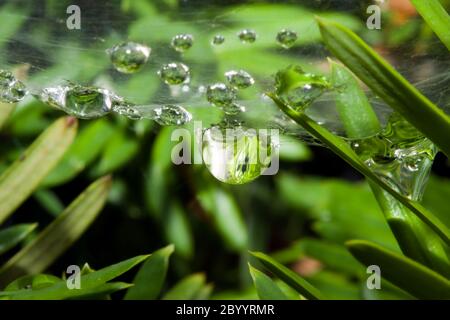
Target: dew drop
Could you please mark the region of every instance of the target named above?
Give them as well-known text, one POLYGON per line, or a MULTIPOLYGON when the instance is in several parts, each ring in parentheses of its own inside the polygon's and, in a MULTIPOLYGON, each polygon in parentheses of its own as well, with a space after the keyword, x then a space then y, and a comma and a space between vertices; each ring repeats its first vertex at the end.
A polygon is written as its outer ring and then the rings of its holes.
POLYGON ((257 35, 255 31, 250 29, 244 29, 239 32, 238 35, 239 38, 242 43, 252 43, 256 41, 257 35))
POLYGON ((113 111, 132 120, 138 120, 142 119, 142 115, 141 114, 133 105, 129 104, 119 104, 113 107, 113 111))
POLYGON ((225 37, 222 35, 215 35, 212 41, 212 44, 215 45, 220 45, 224 43, 225 41, 225 37))
POLYGON ((124 42, 114 46, 106 51, 109 55, 112 63, 117 71, 124 73, 130 74, 139 71, 142 67, 147 61, 149 57, 151 52, 151 48, 141 44, 133 42, 124 42))
POLYGON ((121 99, 107 90, 94 87, 87 87, 71 84, 66 86, 61 86, 46 88, 40 93, 39 98, 42 101, 53 107, 57 108, 69 114, 79 118, 88 119, 97 118, 108 114, 111 110, 114 103, 121 99))
POLYGON ((177 105, 164 105, 164 106, 153 109, 153 114, 152 119, 159 124, 164 126, 177 125, 182 125, 187 123, 192 120, 192 115, 186 110, 182 107, 177 105))
POLYGON ((283 29, 277 33, 276 39, 279 45, 286 49, 290 48, 293 46, 297 39, 297 33, 291 30, 285 29, 283 29))
POLYGON ((205 130, 203 134, 202 149, 202 155, 204 163, 211 174, 220 181, 230 184, 243 184, 252 181, 261 175, 271 164, 272 150, 272 144, 269 136, 257 133, 255 129, 249 129, 242 126, 238 126, 233 128, 224 128, 217 125, 205 130))
POLYGON ((236 98, 236 91, 231 87, 223 83, 215 83, 207 87, 206 94, 207 100, 212 104, 218 107, 226 106, 232 104, 236 98))
POLYGON ((249 87, 253 85, 255 82, 253 78, 250 74, 243 70, 235 71, 236 70, 232 70, 225 73, 225 76, 230 85, 235 88, 240 89, 244 89, 249 87))
POLYGON ((179 52, 184 52, 191 48, 193 44, 194 40, 193 36, 189 34, 181 34, 174 36, 171 41, 171 44, 172 48, 179 52))
POLYGON ((277 96, 285 103, 299 110, 304 110, 309 106, 327 90, 332 87, 326 77, 304 72, 302 68, 298 66, 291 66, 286 69, 278 72, 275 79, 275 88, 277 96))
POLYGON ((11 72, 4 70, 0 70, 0 102, 11 103, 15 103, 21 101, 27 93, 25 85, 20 81, 15 78, 11 72))
POLYGON ((170 63, 162 66, 162 68, 158 72, 158 74, 165 83, 169 85, 176 85, 184 83, 188 83, 190 80, 190 72, 189 67, 182 63, 170 63))

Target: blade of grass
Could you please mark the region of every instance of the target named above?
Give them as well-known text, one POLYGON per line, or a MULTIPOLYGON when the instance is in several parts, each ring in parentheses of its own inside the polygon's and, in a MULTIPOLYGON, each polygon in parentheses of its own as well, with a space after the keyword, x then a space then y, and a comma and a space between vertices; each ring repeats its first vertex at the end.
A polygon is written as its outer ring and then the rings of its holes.
POLYGON ((164 295, 163 300, 191 300, 195 299, 205 285, 206 278, 204 273, 197 273, 186 277, 183 279, 174 286, 164 295))
POLYGON ((174 245, 169 245, 157 251, 155 251, 140 269, 133 280, 134 286, 129 289, 126 294, 124 300, 151 300, 157 298, 163 286, 167 271, 170 256, 174 251, 174 245))
POLYGON ((439 108, 423 95, 390 65, 351 30, 339 24, 317 17, 323 40, 330 51, 338 58, 376 94, 382 98, 385 102, 398 112, 420 131, 432 141, 448 156, 450 156, 450 118, 439 108))
POLYGON ((18 160, 17 160, 0 176, 0 224, 36 189, 42 180, 60 160, 71 144, 75 136, 77 128, 77 120, 72 117, 65 117, 58 120, 40 135, 18 160))
POLYGON ((380 267, 382 277, 414 296, 421 299, 450 299, 450 281, 433 271, 409 258, 400 255, 371 242, 362 240, 351 240, 345 244, 354 257, 367 266, 376 265, 380 267))
POLYGON ((258 295, 261 300, 288 300, 287 296, 285 295, 273 280, 262 272, 258 270, 249 264, 248 263, 249 270, 255 287, 258 295))
POLYGON ((65 211, 60 215, 31 242, 10 259, 0 270, 0 285, 7 283, 13 279, 25 274, 36 274, 41 272, 49 266, 69 247, 80 237, 97 216, 103 207, 105 203, 111 183, 111 177, 107 176, 97 180, 93 183, 69 205, 65 211))
POLYGON ((444 8, 438 0, 429 0, 425 1, 421 0, 410 0, 415 7, 419 13, 434 32, 440 39, 450 51, 450 17, 444 8))
POLYGON ((22 224, 16 225, 0 231, 0 255, 12 248, 20 242, 38 226, 37 222, 32 224, 22 224))
POLYGON ((291 270, 284 266, 280 264, 268 256, 262 253, 258 252, 249 252, 255 258, 269 271, 298 292, 306 298, 312 300, 319 300, 324 299, 321 292, 304 279, 291 270))
POLYGON ((397 192, 370 170, 351 148, 348 143, 341 138, 333 134, 310 118, 305 114, 294 110, 285 104, 277 97, 271 93, 268 94, 281 110, 305 129, 327 146, 333 151, 367 178, 371 181, 380 186, 409 209, 433 230, 437 233, 446 244, 450 246, 450 232, 446 226, 436 217, 430 212, 418 203, 403 196, 397 192))

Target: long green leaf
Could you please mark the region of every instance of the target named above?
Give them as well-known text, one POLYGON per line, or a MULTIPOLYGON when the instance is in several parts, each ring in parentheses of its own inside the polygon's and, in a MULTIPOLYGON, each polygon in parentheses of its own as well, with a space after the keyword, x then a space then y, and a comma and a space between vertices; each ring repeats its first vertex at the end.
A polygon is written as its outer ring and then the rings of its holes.
POLYGON ((450 156, 450 117, 448 116, 423 95, 390 65, 353 32, 349 29, 339 24, 322 19, 317 18, 323 39, 329 50, 337 57, 376 94, 380 97, 390 106, 397 111, 419 130, 439 147, 447 156, 450 156))
POLYGON ((351 240, 346 243, 346 245, 355 258, 367 266, 376 265, 380 267, 382 277, 414 296, 421 299, 450 299, 450 281, 440 275, 432 270, 418 263, 413 260, 386 249, 372 242, 361 240, 351 240))
POLYGON ((179 282, 173 287, 164 295, 163 300, 191 300, 196 299, 198 295, 201 291, 205 284, 206 279, 205 274, 201 273, 197 273, 187 277, 183 279, 179 282))
POLYGON ((85 290, 92 294, 94 292, 101 293, 104 284, 109 281, 116 278, 147 259, 151 255, 141 255, 118 263, 80 277, 80 281, 81 289, 77 290, 69 289, 65 281, 61 281, 51 286, 36 290, 27 290, 5 291, 0 292, 0 297, 5 296, 11 299, 27 300, 32 299, 50 300, 70 298, 78 295, 80 291, 85 290))
POLYGON ((174 245, 169 245, 153 253, 143 266, 140 269, 133 281, 134 285, 127 292, 125 296, 125 300, 151 300, 157 298, 163 286, 169 262, 169 259, 174 250, 174 245))
POLYGON ((0 255, 7 251, 16 245, 20 242, 30 233, 37 227, 37 222, 32 224, 22 224, 16 225, 0 231, 0 255))
POLYGON ((324 299, 320 291, 313 286, 307 281, 289 269, 282 265, 277 262, 268 256, 262 253, 258 252, 250 252, 250 254, 258 260, 265 268, 294 289, 306 298, 308 299, 315 300, 324 299))
POLYGON ((92 184, 68 206, 66 210, 57 218, 31 242, 9 260, 0 270, 0 285, 6 283, 12 279, 25 274, 36 274, 41 272, 54 262, 59 256, 79 238, 93 221, 104 206, 111 183, 111 178, 108 176, 100 179, 92 184))
POLYGON ((325 128, 321 126, 302 112, 298 112, 286 105, 277 97, 273 93, 269 95, 282 111, 299 124, 306 130, 330 148, 334 152, 370 180, 381 187, 408 208, 441 237, 446 244, 450 245, 450 232, 446 226, 436 217, 430 212, 418 203, 407 198, 398 193, 369 169, 366 165, 351 148, 348 143, 341 138, 333 134, 325 128))
POLYGON ((77 128, 77 120, 72 117, 65 117, 58 120, 42 133, 24 153, 21 157, 17 160, 4 172, 0 178, 0 224, 36 189, 42 180, 60 160, 72 142, 75 136, 77 128))
POLYGON ((412 3, 423 18, 426 22, 440 39, 446 46, 450 51, 450 17, 438 0, 411 0, 412 3))
POLYGON ((288 300, 287 296, 285 295, 273 280, 262 272, 253 267, 249 263, 249 270, 259 297, 262 300, 288 300))

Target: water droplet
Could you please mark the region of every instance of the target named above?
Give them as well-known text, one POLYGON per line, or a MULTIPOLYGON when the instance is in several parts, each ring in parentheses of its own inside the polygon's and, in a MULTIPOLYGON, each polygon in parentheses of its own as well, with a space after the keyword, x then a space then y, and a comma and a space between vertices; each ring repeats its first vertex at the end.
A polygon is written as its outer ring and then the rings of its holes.
POLYGON ((224 43, 225 41, 225 37, 222 35, 215 35, 212 41, 212 44, 215 45, 220 45, 224 43))
POLYGON ((193 44, 194 40, 192 35, 188 34, 180 34, 173 37, 171 43, 172 48, 179 52, 184 52, 191 48, 193 44))
POLYGON ((224 112, 225 114, 230 115, 236 115, 242 112, 246 112, 246 108, 238 103, 232 102, 232 103, 225 105, 224 105, 220 107, 224 112))
POLYGON ((203 134, 202 149, 203 160, 207 168, 214 177, 220 181, 230 184, 242 184, 250 182, 260 176, 271 164, 272 148, 273 147, 269 136, 257 133, 255 129, 250 129, 240 126, 232 128, 223 128, 219 126, 214 126, 205 130, 203 134))
POLYGON ((118 44, 107 50, 107 54, 109 54, 112 63, 117 71, 128 74, 138 72, 147 61, 151 52, 151 48, 141 44, 133 42, 124 42, 119 44, 118 44))
POLYGON ((327 90, 331 88, 331 86, 326 77, 304 72, 302 68, 298 66, 291 66, 286 69, 278 72, 275 79, 275 87, 277 96, 285 103, 299 110, 304 110, 309 106, 327 90))
POLYGON ((244 29, 239 32, 238 35, 239 38, 242 43, 252 43, 256 41, 257 35, 255 31, 250 29, 244 29))
POLYGON ((221 107, 229 105, 233 103, 236 98, 236 93, 234 89, 230 87, 223 83, 216 83, 207 87, 206 93, 207 101, 216 106, 221 107))
POLYGON ((165 83, 169 85, 175 85, 184 83, 188 83, 190 80, 190 70, 185 64, 181 63, 170 63, 164 65, 158 72, 158 74, 165 83))
POLYGON ((252 76, 250 74, 243 70, 239 70, 239 71, 232 70, 225 73, 225 76, 230 85, 238 89, 244 89, 249 87, 253 85, 255 81, 254 80, 252 76))
POLYGON ((152 119, 161 125, 167 126, 172 125, 182 125, 191 121, 193 116, 186 110, 182 107, 177 105, 166 105, 161 107, 153 109, 153 115, 152 119))
POLYGON ((292 47, 296 41, 297 39, 297 33, 291 30, 285 29, 284 29, 279 32, 278 33, 276 37, 277 42, 284 48, 287 49, 292 47))
POLYGON ((39 98, 42 101, 53 107, 57 108, 71 115, 73 115, 79 118, 88 119, 100 117, 105 115, 111 111, 113 104, 121 99, 107 90, 94 87, 87 87, 71 84, 71 85, 46 88, 40 93, 39 98))
POLYGON ((124 103, 125 104, 120 104, 116 105, 113 107, 113 111, 132 120, 138 120, 142 119, 142 115, 141 114, 132 104, 128 104, 124 103))
POLYGON ((0 70, 0 102, 11 103, 15 103, 21 101, 27 93, 25 85, 20 81, 15 78, 11 72, 4 70, 0 70))

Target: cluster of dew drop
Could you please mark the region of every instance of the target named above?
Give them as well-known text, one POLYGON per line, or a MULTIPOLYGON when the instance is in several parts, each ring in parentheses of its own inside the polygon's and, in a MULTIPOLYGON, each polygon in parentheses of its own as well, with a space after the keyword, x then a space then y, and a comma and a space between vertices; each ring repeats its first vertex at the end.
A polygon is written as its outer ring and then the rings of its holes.
MULTIPOLYGON (((209 104, 225 112, 225 121, 204 130, 202 154, 208 169, 216 178, 226 183, 241 184, 254 180, 270 166, 270 155, 274 154, 278 146, 271 142, 270 136, 261 136, 252 129, 245 127, 241 121, 236 120, 234 116, 246 111, 245 107, 237 102, 237 97, 240 90, 244 90, 256 84, 254 78, 246 70, 230 70, 224 73, 224 81, 208 85, 203 91, 209 104), (266 150, 266 157, 257 161, 254 154, 259 150, 266 150)), ((79 118, 90 119, 101 117, 113 112, 133 120, 150 119, 161 125, 183 125, 192 120, 192 116, 183 106, 172 104, 155 106, 136 105, 106 89, 93 86, 85 86, 68 81, 64 84, 46 88, 33 95, 46 104, 79 118)), ((280 84, 283 80, 276 79, 276 93, 289 104, 304 108, 308 106, 329 86, 325 79, 305 72, 298 68, 289 71, 303 81, 297 88, 283 88, 280 84)), ((129 41, 117 44, 106 50, 113 66, 119 73, 132 74, 140 71, 149 60, 152 49, 144 44, 129 41)), ((191 69, 182 62, 174 61, 161 66, 157 72, 162 82, 169 86, 187 85, 191 80, 191 69)), ((20 102, 28 92, 24 84, 15 78, 10 72, 0 70, 0 101, 10 103, 20 102)), ((170 46, 176 51, 183 54, 194 45, 194 37, 189 34, 178 34, 171 39, 170 46)), ((297 40, 297 33, 291 30, 283 29, 277 33, 275 40, 282 48, 290 49, 297 40)), ((256 31, 249 29, 243 29, 236 34, 242 44, 253 44, 257 39, 256 31)), ((226 40, 223 35, 218 34, 213 37, 211 44, 217 46, 222 45, 226 40)))

